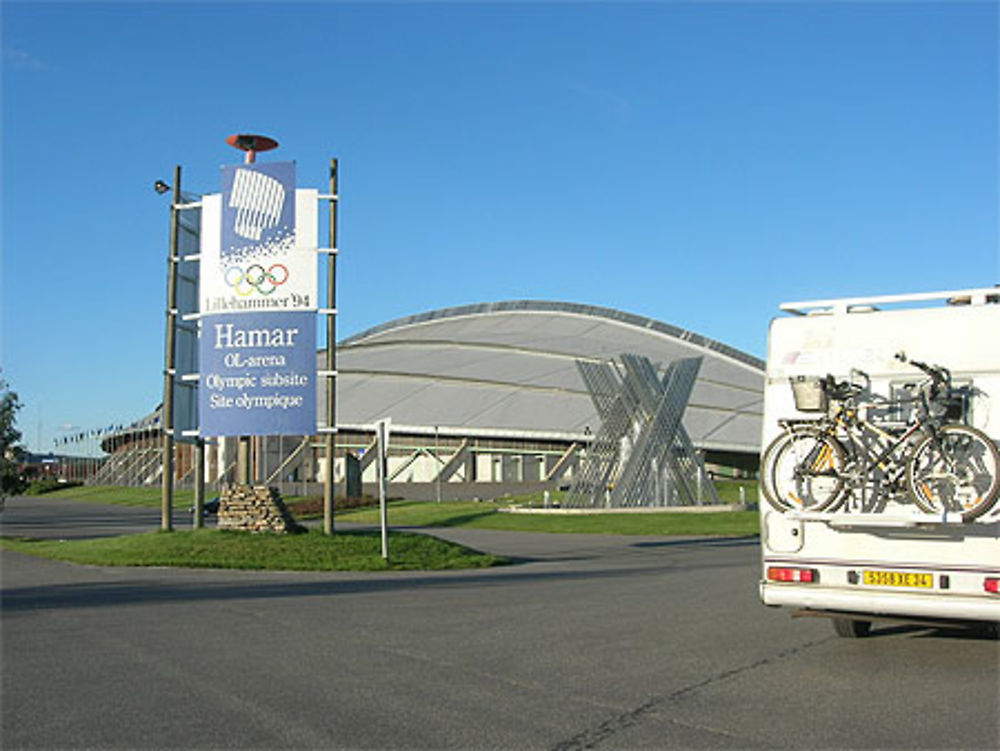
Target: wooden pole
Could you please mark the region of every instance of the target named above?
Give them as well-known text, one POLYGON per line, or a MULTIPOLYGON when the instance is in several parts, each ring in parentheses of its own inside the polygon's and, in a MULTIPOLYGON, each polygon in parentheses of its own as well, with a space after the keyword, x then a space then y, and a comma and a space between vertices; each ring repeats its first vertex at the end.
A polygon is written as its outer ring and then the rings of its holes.
POLYGON ((335 158, 330 161, 329 244, 331 251, 329 257, 327 279, 327 306, 329 310, 326 323, 326 423, 324 468, 325 472, 324 493, 324 533, 329 535, 334 533, 334 456, 336 441, 336 270, 338 187, 338 162, 335 158))
POLYGON ((173 198, 171 208, 170 239, 168 262, 168 273, 165 350, 164 387, 161 421, 162 438, 161 519, 162 531, 172 531, 172 509, 174 489, 173 475, 174 469, 174 390, 176 359, 176 326, 178 313, 177 304, 177 284, 179 261, 179 225, 180 213, 178 207, 181 202, 181 168, 178 164, 175 168, 173 183, 173 198))

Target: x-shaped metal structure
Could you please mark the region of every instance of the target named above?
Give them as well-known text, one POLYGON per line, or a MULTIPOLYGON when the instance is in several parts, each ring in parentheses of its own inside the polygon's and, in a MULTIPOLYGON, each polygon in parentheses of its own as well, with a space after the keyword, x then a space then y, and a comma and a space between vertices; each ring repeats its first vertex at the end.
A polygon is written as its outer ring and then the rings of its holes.
POLYGON ((578 360, 577 366, 601 419, 601 425, 589 447, 564 503, 567 507, 624 507, 716 504, 720 502, 713 485, 708 479, 702 459, 694 447, 681 421, 702 361, 701 357, 678 360, 670 363, 661 379, 650 359, 639 355, 623 354, 617 360, 600 363, 578 360))

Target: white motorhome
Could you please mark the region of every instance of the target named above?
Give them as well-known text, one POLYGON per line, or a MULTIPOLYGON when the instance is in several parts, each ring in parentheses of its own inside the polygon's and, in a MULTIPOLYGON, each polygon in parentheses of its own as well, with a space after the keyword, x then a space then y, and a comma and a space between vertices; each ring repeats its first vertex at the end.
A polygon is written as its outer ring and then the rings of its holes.
MULTIPOLYGON (((865 501, 862 482, 836 510, 812 511, 791 507, 780 510, 761 497, 762 576, 759 591, 764 605, 794 608, 797 615, 831 616, 838 635, 866 636, 873 621, 896 620, 930 624, 1000 622, 1000 500, 987 512, 970 521, 954 513, 931 513, 921 510, 903 493, 896 493, 876 507, 865 501)), ((874 394, 897 395, 924 377, 911 361, 940 365, 950 369, 953 384, 964 387, 966 397, 955 419, 984 432, 995 445, 1000 445, 1000 289, 990 288, 946 292, 786 303, 780 307, 786 313, 772 320, 769 333, 762 444, 763 452, 783 431, 779 420, 808 420, 817 416, 797 410, 791 380, 831 376, 844 381, 863 370, 874 394)))

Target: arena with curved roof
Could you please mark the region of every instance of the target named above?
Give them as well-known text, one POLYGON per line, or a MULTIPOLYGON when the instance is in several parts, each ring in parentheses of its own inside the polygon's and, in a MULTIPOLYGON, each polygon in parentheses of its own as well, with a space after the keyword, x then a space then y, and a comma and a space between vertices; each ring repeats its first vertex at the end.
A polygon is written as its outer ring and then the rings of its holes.
MULTIPOLYGON (((492 484, 537 486, 565 484, 601 424, 601 417, 581 372, 580 363, 607 363, 627 354, 645 357, 659 370, 685 358, 700 357, 700 365, 683 416, 683 426, 693 445, 710 464, 752 471, 756 466, 761 431, 764 363, 759 359, 708 338, 659 321, 607 308, 559 302, 522 300, 477 304, 431 311, 383 323, 341 341, 337 351, 337 479, 349 474, 346 457, 357 458, 365 481, 374 480, 371 449, 374 423, 387 417, 393 422, 389 470, 392 494, 408 497, 486 497, 492 484)), ((267 439, 260 449, 256 475, 260 481, 318 482, 322 443, 309 436, 296 439, 267 439)), ((232 449, 224 439, 209 450, 209 479, 224 479, 231 465, 232 449)), ((325 390, 320 378, 318 414, 325 414, 325 390)))
POLYGON ((599 425, 595 407, 575 365, 577 361, 607 361, 625 353, 644 355, 660 366, 692 355, 705 357, 683 420, 696 447, 712 451, 756 454, 759 449, 764 362, 720 343, 661 322, 605 308, 540 301, 512 301, 443 309, 392 321, 345 339, 338 350, 338 426, 360 429, 381 418, 391 417, 395 429, 424 431, 435 426, 462 434, 582 440, 599 425))

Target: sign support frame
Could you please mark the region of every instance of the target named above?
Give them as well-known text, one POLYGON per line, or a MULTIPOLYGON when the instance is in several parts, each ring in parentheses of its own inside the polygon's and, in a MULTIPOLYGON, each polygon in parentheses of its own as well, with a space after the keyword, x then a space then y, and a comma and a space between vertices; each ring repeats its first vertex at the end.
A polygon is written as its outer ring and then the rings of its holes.
POLYGON ((176 164, 174 172, 169 245, 165 349, 164 391, 161 420, 162 436, 161 525, 163 531, 172 531, 172 510, 174 491, 173 473, 174 467, 174 385, 176 361, 177 284, 179 260, 179 206, 181 202, 181 166, 176 164))
MULTIPOLYGON (((175 493, 175 406, 174 389, 177 382, 179 299, 181 209, 194 207, 182 204, 181 166, 176 164, 174 172, 169 243, 164 371, 164 393, 161 411, 162 460, 161 475, 161 526, 164 531, 173 531, 172 510, 175 493)), ((329 195, 322 196, 329 204, 329 249, 322 249, 328 256, 327 281, 327 308, 315 312, 325 314, 327 326, 326 369, 320 372, 326 379, 326 429, 313 428, 325 435, 324 480, 324 534, 334 534, 335 455, 337 430, 336 421, 336 273, 338 206, 338 158, 330 158, 329 195)), ((255 453, 251 436, 239 434, 236 438, 236 482, 246 484, 253 481, 255 453)), ((200 436, 196 442, 196 457, 195 528, 203 527, 201 511, 204 505, 205 441, 200 436)), ((232 144, 248 152, 244 163, 253 164, 256 149, 248 149, 245 144, 232 144)), ((269 141, 264 145, 268 149, 278 145, 269 141)))
MULTIPOLYGON (((324 534, 329 535, 334 534, 335 488, 334 475, 336 438, 337 434, 336 419, 336 263, 337 255, 334 251, 328 255, 327 284, 327 307, 329 311, 326 316, 326 420, 324 468, 324 534)), ((333 157, 330 161, 329 233, 329 248, 337 249, 338 170, 338 160, 333 157)))

